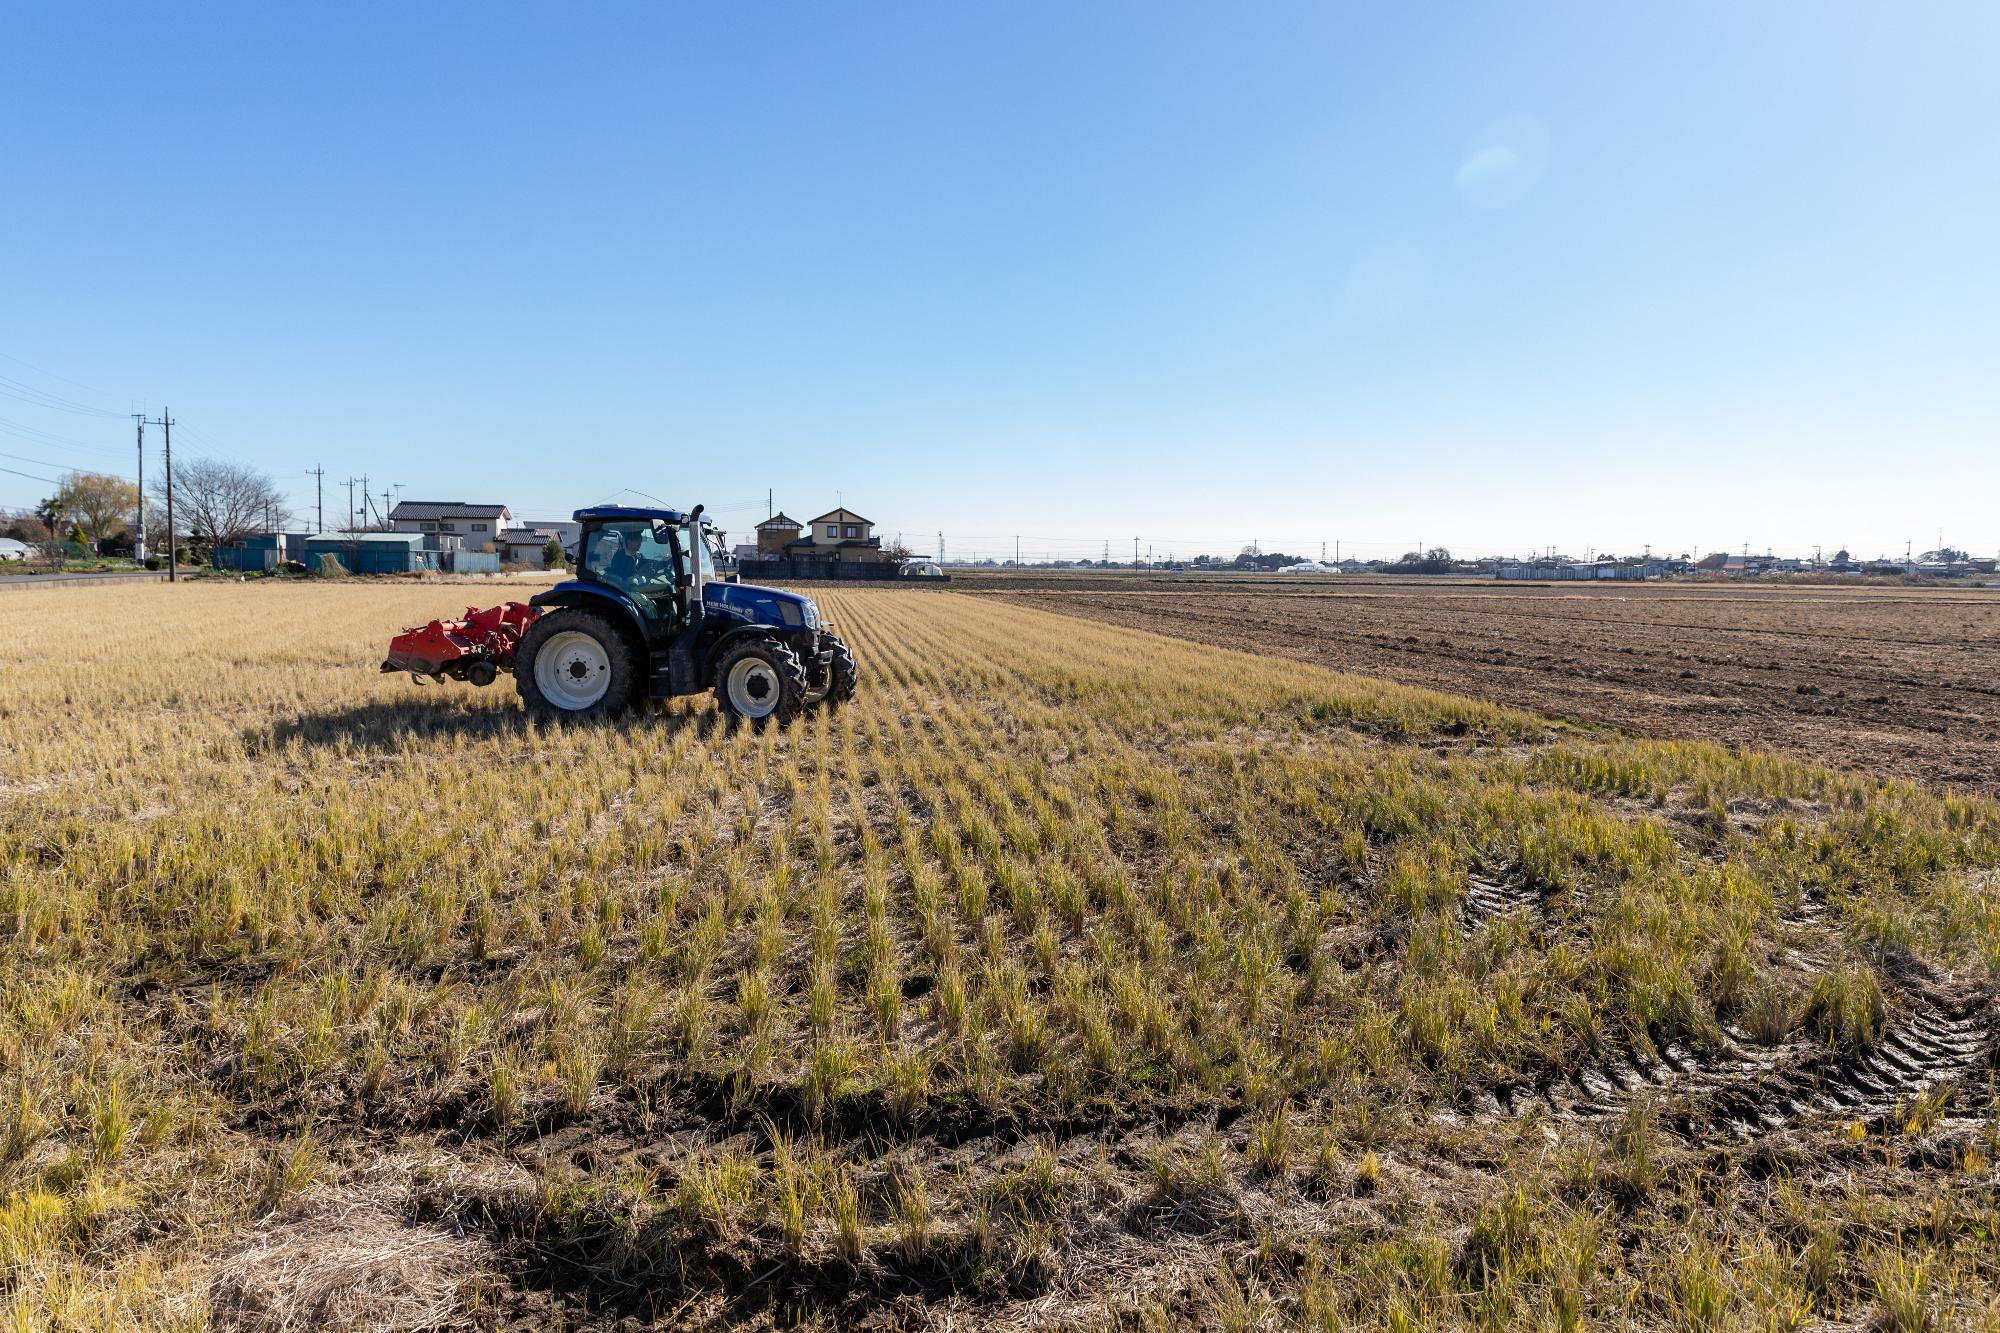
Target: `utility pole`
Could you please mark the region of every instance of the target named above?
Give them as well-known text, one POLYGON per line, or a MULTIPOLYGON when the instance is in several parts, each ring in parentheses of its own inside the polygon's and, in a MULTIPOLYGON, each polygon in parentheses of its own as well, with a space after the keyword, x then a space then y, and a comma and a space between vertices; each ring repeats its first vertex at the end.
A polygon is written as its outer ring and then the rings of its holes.
POLYGON ((1014 563, 1017 568, 1020 566, 1020 537, 1017 533, 1014 540, 1015 548, 1015 554, 1014 563))
POLYGON ((169 549, 169 582, 177 582, 177 547, 174 510, 173 477, 171 459, 171 413, 163 406, 161 422, 163 428, 167 521, 168 525, 167 542, 169 549))
POLYGON ((315 477, 316 517, 316 533, 323 533, 323 481, 324 471, 323 466, 317 466, 308 472, 315 477))
POLYGON ((350 533, 354 530, 354 488, 357 484, 357 479, 350 476, 343 484, 348 491, 347 519, 346 531, 350 533))
POLYGON ((1135 535, 1133 539, 1133 547, 1134 551, 1133 568, 1136 572, 1139 568, 1139 537, 1135 535))
POLYGON ((938 563, 942 567, 945 562, 945 542, 943 533, 940 530, 937 534, 938 563))
MULTIPOLYGON (((774 516, 774 488, 767 488, 767 521, 774 516)), ((900 543, 900 533, 899 535, 899 545, 900 543)))
POLYGON ((368 474, 364 473, 360 479, 362 503, 362 522, 365 528, 370 522, 369 513, 371 502, 368 474))
POLYGON ((142 566, 146 558, 146 502, 144 488, 144 428, 147 421, 142 413, 133 413, 137 428, 138 501, 138 532, 135 556, 142 566))

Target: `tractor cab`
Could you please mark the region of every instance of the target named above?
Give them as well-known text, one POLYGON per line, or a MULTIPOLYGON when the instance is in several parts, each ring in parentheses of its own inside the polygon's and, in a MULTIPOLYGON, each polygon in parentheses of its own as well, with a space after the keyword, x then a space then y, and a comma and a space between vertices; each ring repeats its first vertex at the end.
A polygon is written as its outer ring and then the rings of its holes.
POLYGON ((686 625, 688 597, 706 553, 706 543, 696 538, 693 564, 682 547, 681 535, 686 529, 686 517, 675 511, 580 511, 576 519, 584 525, 578 544, 576 585, 596 589, 613 598, 630 602, 651 639, 659 633, 676 634, 686 625))

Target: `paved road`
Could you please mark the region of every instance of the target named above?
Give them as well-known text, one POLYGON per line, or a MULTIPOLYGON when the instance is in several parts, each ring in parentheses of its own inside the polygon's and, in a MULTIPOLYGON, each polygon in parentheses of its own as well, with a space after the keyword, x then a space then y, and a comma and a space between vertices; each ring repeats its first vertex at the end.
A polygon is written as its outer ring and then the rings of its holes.
POLYGON ((114 571, 110 572, 86 572, 32 575, 16 575, 0 576, 0 590, 23 587, 44 587, 56 585, 132 581, 164 581, 167 576, 164 572, 144 571, 114 571))

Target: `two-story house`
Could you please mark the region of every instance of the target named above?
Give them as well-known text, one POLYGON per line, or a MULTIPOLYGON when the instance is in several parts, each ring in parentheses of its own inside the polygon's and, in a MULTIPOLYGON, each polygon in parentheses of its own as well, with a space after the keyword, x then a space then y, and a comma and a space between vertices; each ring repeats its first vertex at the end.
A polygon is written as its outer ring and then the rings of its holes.
POLYGON ((803 534, 803 525, 780 512, 756 525, 757 540, 754 554, 761 556, 783 556, 790 545, 803 534))
POLYGON ((438 502, 404 501, 397 504, 389 515, 391 530, 399 532, 419 532, 429 535, 457 537, 460 549, 474 551, 493 551, 499 533, 513 519, 509 507, 499 504, 470 504, 462 502, 438 502))
POLYGON ((803 535, 788 544, 785 552, 796 559, 800 558, 878 563, 888 561, 879 538, 873 535, 871 521, 842 507, 816 517, 807 524, 803 535))

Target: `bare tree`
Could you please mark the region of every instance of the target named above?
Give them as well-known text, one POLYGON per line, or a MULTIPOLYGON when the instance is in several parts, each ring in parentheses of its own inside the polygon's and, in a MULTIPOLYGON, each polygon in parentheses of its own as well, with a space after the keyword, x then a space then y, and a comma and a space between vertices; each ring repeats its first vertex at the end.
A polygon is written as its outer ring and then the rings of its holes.
MULTIPOLYGON (((176 525, 198 542, 213 548, 226 546, 253 532, 281 528, 292 518, 285 498, 269 475, 247 465, 210 458, 196 458, 175 466, 173 481, 176 525)), ((154 496, 165 502, 165 477, 158 478, 150 488, 154 496)))
POLYGON ((72 472, 63 477, 57 499, 65 515, 82 526, 90 542, 100 542, 128 529, 139 500, 138 486, 114 475, 88 472, 72 472))

